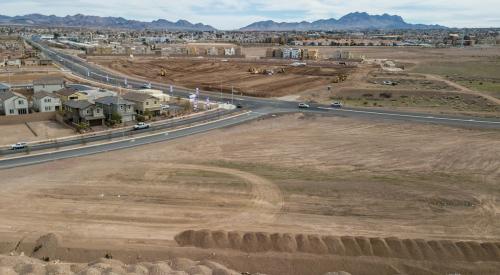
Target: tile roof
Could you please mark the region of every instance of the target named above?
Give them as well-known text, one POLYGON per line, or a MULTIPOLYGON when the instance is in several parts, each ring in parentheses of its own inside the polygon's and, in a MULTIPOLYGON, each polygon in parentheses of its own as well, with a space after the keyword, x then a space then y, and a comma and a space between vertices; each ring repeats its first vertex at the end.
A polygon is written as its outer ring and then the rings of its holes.
POLYGON ((60 77, 44 77, 33 81, 33 84, 36 85, 44 85, 42 84, 49 85, 57 85, 64 84, 65 82, 64 78, 60 77))
POLYGON ((105 105, 134 105, 135 103, 126 100, 120 97, 116 96, 107 96, 105 97, 99 98, 94 101, 97 103, 99 103, 105 105))
POLYGON ((66 106, 75 109, 84 109, 89 107, 95 104, 86 100, 70 100, 63 104, 66 106))
POLYGON ((33 97, 37 99, 41 99, 45 97, 58 98, 58 96, 52 93, 49 93, 45 91, 40 91, 42 92, 35 93, 33 97))
POLYGON ((131 92, 130 92, 123 95, 123 98, 127 100, 139 102, 143 102, 149 99, 156 99, 156 98, 148 94, 143 93, 131 92))

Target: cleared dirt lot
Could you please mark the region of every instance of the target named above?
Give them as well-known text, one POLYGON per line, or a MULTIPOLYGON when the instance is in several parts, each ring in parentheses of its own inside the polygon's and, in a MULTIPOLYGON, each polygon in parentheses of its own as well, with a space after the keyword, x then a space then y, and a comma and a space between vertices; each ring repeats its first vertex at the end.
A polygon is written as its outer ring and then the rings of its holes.
POLYGON ((200 59, 183 59, 179 58, 171 59, 152 58, 146 59, 104 58, 100 57, 88 59, 122 73, 135 75, 165 83, 171 83, 192 88, 198 88, 215 91, 220 91, 222 85, 223 92, 231 92, 232 85, 236 91, 247 95, 267 97, 277 97, 309 91, 326 91, 328 86, 341 74, 347 74, 351 69, 339 67, 322 68, 318 67, 289 67, 290 61, 254 62, 238 60, 229 60, 225 63, 220 60, 200 59), (249 72, 250 67, 260 70, 273 70, 275 75, 260 74, 253 74, 249 72), (166 77, 158 76, 162 68, 166 71, 166 77))
MULTIPOLYGON (((113 249, 127 261, 134 261, 122 252, 130 248, 158 250, 178 253, 200 257, 210 253, 179 249, 173 240, 175 234, 188 229, 235 230, 244 232, 297 233, 342 236, 393 237, 419 239, 433 239, 470 240, 498 242, 500 238, 498 202, 500 171, 500 132, 472 130, 410 123, 403 124, 386 121, 369 121, 335 117, 287 115, 166 143, 156 144, 128 150, 1 171, 0 210, 0 233, 6 239, 27 238, 50 232, 58 233, 72 248, 113 249)), ((241 254, 229 251, 217 252, 232 269, 245 270, 238 267, 253 265, 241 254)), ((296 254, 295 264, 317 264, 326 259, 296 254)), ((252 254, 254 268, 264 255, 252 254)), ((90 256, 82 253, 71 260, 85 260, 90 256)), ((280 255, 273 255, 269 259, 282 259, 280 255)))
POLYGON ((54 121, 42 121, 40 122, 29 122, 28 124, 35 133, 30 130, 26 124, 4 125, 0 125, 0 145, 6 145, 22 141, 25 142, 43 140, 61 137, 75 135, 75 131, 54 121))

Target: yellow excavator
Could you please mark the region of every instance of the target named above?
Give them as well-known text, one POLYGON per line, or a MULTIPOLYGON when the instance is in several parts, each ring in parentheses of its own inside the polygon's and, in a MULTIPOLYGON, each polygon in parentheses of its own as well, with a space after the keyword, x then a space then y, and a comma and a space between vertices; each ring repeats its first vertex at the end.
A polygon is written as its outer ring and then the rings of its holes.
POLYGON ((159 75, 162 77, 165 77, 167 73, 165 69, 163 67, 160 71, 159 75))

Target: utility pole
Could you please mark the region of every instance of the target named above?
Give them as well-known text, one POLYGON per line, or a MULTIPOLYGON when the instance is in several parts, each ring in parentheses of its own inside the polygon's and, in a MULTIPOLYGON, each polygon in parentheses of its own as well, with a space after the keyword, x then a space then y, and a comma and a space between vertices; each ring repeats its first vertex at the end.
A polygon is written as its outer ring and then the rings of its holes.
POLYGON ((232 99, 232 105, 234 105, 234 86, 232 86, 232 96, 231 101, 232 99))

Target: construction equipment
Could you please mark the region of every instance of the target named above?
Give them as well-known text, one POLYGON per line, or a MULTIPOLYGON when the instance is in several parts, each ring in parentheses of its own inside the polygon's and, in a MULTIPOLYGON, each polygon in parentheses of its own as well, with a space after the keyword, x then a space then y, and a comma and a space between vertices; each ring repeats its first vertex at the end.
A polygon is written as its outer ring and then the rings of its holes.
POLYGON ((163 68, 161 68, 159 75, 163 77, 167 76, 166 75, 166 70, 163 68))

